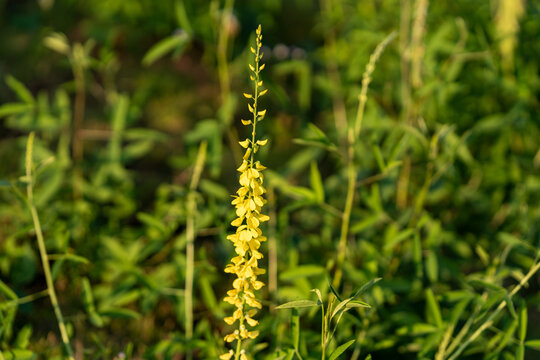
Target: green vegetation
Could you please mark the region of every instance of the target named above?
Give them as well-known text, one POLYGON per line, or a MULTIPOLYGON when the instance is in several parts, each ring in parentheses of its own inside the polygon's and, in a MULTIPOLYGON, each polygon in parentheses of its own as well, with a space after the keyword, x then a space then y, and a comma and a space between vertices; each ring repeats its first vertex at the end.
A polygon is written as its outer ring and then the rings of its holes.
POLYGON ((540 357, 540 145, 540 4, 536 1, 515 0, 471 1, 388 0, 378 1, 324 0, 199 1, 45 0, 25 2, 0 0, 0 337, 0 360, 17 359, 303 359, 436 359, 520 359, 540 357), (247 285, 232 282, 245 276, 244 262, 261 253, 264 257, 248 267, 257 274, 250 286, 257 290, 250 306, 262 305, 255 318, 244 304, 223 301, 233 287, 245 302, 247 285), (241 256, 246 239, 243 225, 256 232, 260 243, 241 256), (258 23, 263 27, 262 57, 253 58, 259 50, 258 23), (240 182, 248 195, 232 199, 240 182))

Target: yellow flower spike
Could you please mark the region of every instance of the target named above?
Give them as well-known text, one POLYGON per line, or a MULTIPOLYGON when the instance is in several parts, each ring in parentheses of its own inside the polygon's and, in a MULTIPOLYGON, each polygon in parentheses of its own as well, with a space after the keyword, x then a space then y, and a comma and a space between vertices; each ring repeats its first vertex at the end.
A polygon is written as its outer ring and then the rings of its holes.
POLYGON ((262 222, 270 220, 268 216, 261 213, 262 208, 266 201, 262 196, 266 191, 263 185, 264 177, 262 171, 267 168, 254 159, 259 147, 267 144, 268 140, 256 140, 256 124, 266 116, 266 110, 260 108, 258 101, 260 97, 266 94, 268 90, 262 88, 263 82, 260 77, 260 72, 265 68, 265 64, 260 64, 262 43, 261 26, 258 26, 255 47, 249 48, 254 55, 254 62, 248 66, 251 71, 250 78, 252 82, 253 90, 242 94, 248 101, 248 109, 254 115, 252 120, 241 120, 242 124, 252 126, 251 138, 238 142, 245 150, 242 163, 237 169, 240 173, 239 178, 240 187, 236 192, 231 203, 235 207, 236 217, 230 224, 237 229, 235 233, 227 236, 228 241, 232 241, 236 255, 225 268, 225 272, 236 276, 232 284, 233 289, 228 291, 224 301, 236 307, 232 315, 224 318, 225 323, 236 326, 234 332, 224 337, 225 341, 229 343, 237 341, 236 349, 219 357, 224 360, 247 360, 248 358, 242 346, 244 341, 256 338, 259 334, 258 330, 248 331, 246 326, 255 327, 259 324, 253 317, 262 306, 255 293, 263 287, 264 283, 258 280, 258 276, 264 274, 266 270, 258 268, 258 261, 264 257, 259 248, 266 238, 259 227, 262 222))

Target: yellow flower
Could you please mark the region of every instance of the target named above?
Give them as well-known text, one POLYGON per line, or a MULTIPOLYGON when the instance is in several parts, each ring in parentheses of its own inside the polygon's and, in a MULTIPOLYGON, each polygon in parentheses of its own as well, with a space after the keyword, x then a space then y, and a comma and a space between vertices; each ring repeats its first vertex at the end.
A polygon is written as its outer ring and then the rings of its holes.
MULTIPOLYGON (((264 64, 260 64, 262 42, 261 28, 259 24, 256 34, 256 47, 251 49, 255 57, 254 65, 248 65, 253 73, 250 77, 253 82, 253 93, 244 93, 244 97, 251 101, 248 105, 248 109, 253 115, 253 120, 241 120, 244 125, 253 127, 251 133, 252 137, 239 142, 240 146, 245 149, 242 164, 238 167, 240 188, 236 192, 231 203, 235 208, 236 217, 230 224, 236 228, 235 232, 227 237, 233 244, 236 255, 226 267, 224 272, 236 275, 236 279, 232 282, 232 289, 228 291, 224 301, 236 307, 232 315, 223 319, 227 324, 232 325, 238 322, 237 329, 223 338, 227 343, 238 341, 238 348, 241 352, 236 354, 236 359, 248 360, 245 350, 241 349, 242 340, 255 338, 260 334, 258 330, 250 331, 245 326, 255 327, 259 322, 252 317, 258 312, 254 308, 262 309, 262 305, 254 292, 262 288, 265 284, 256 278, 266 271, 258 267, 258 261, 264 257, 259 247, 266 239, 259 227, 262 222, 268 221, 269 217, 261 212, 266 201, 262 196, 267 192, 263 185, 264 179, 263 171, 267 168, 254 159, 260 147, 267 145, 267 140, 256 140, 256 125, 266 116, 266 110, 261 110, 258 106, 259 97, 267 93, 267 89, 261 89, 260 71, 264 68, 264 64)), ((235 353, 232 349, 229 353, 221 355, 220 359, 230 360, 235 353)))
POLYGON ((233 350, 228 351, 230 352, 220 355, 219 359, 222 360, 230 360, 234 355, 234 354, 233 350))

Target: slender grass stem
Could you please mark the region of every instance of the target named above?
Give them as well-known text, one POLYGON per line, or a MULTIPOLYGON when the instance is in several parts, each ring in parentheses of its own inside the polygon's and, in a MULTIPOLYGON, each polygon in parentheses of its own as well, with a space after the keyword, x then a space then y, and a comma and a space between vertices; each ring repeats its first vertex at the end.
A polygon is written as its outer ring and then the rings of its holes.
POLYGON ((322 356, 322 360, 325 360, 326 345, 325 342, 326 324, 326 320, 324 308, 324 304, 322 305, 321 306, 322 312, 322 316, 321 335, 321 340, 322 356))
POLYGON ((33 131, 29 136, 27 144, 26 161, 27 198, 33 222, 41 258, 49 296, 56 316, 63 344, 68 355, 68 360, 74 360, 74 357, 69 338, 61 310, 58 301, 54 285, 50 268, 48 255, 46 249, 40 222, 34 202, 33 195, 32 161, 34 135, 33 131))
POLYGON ((339 66, 336 60, 338 58, 337 54, 336 35, 335 26, 329 22, 331 22, 329 14, 334 13, 334 1, 328 0, 321 0, 322 15, 328 23, 327 24, 326 34, 324 48, 327 67, 327 72, 330 82, 333 86, 332 91, 332 104, 335 124, 340 143, 344 143, 347 126, 347 112, 343 93, 342 84, 339 72, 339 66))
POLYGON ((354 149, 361 130, 367 98, 367 92, 376 63, 384 50, 395 37, 396 33, 392 31, 382 42, 378 44, 375 50, 371 55, 365 71, 363 75, 362 86, 359 98, 359 103, 356 117, 354 125, 349 127, 347 135, 348 152, 347 161, 347 175, 348 183, 346 200, 342 218, 340 237, 338 248, 336 273, 333 280, 333 284, 336 288, 340 285, 342 276, 342 264, 345 258, 347 241, 349 230, 350 219, 356 190, 356 182, 358 170, 356 168, 354 158, 354 149))
POLYGON ((81 168, 81 164, 84 154, 84 144, 82 135, 84 119, 86 96, 84 71, 83 66, 72 59, 73 73, 75 81, 75 85, 76 91, 74 109, 72 135, 72 149, 74 162, 73 195, 76 200, 80 199, 82 191, 82 183, 83 177, 81 168))
MULTIPOLYGON (((464 341, 461 344, 457 349, 447 360, 453 360, 457 359, 462 352, 474 341, 483 333, 483 331, 493 324, 495 318, 507 305, 507 301, 503 300, 498 306, 482 324, 478 328, 473 334, 464 341)), ((530 269, 528 273, 524 276, 518 285, 508 294, 511 299, 528 281, 540 268, 540 263, 538 260, 530 269)))
MULTIPOLYGON (((187 203, 187 211, 188 209, 186 228, 186 237, 187 241, 186 250, 186 267, 185 298, 185 321, 186 340, 191 341, 193 334, 193 294, 194 272, 194 243, 196 235, 195 224, 195 220, 197 208, 195 194, 204 165, 207 149, 207 142, 203 141, 200 145, 198 152, 190 185, 187 203)), ((193 355, 190 347, 186 354, 188 359, 192 359, 193 355)))
MULTIPOLYGON (((220 19, 216 58, 217 58, 219 85, 220 83, 220 93, 222 105, 229 101, 230 93, 230 78, 228 58, 228 51, 229 47, 230 33, 227 28, 227 21, 233 10, 234 4, 234 0, 226 0, 220 19)), ((223 119, 227 126, 227 137, 236 163, 240 163, 242 158, 241 152, 236 145, 238 142, 238 136, 234 129, 229 126, 232 119, 232 112, 228 111, 224 113, 225 118, 223 119)))

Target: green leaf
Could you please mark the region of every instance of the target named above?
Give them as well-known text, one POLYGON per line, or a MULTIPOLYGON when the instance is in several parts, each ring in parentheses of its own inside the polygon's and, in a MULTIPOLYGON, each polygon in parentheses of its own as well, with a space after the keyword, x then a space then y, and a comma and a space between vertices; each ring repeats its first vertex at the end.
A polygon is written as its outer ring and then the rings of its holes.
POLYGON ((166 234, 168 231, 166 227, 161 220, 156 218, 152 215, 146 213, 140 212, 138 213, 137 214, 137 219, 142 223, 146 225, 147 227, 152 228, 159 230, 162 234, 166 234))
POLYGON ((113 308, 107 308, 102 310, 101 309, 99 313, 101 316, 113 318, 133 319, 137 319, 140 318, 140 314, 132 310, 127 309, 123 308, 117 308, 111 307, 113 308))
POLYGON ((414 230, 412 229, 406 229, 390 239, 388 241, 384 246, 384 250, 386 251, 391 250, 394 246, 410 237, 412 234, 413 236, 414 230))
POLYGON ((193 35, 193 30, 187 14, 183 0, 177 0, 175 3, 175 11, 176 19, 180 28, 184 29, 190 36, 193 35))
POLYGON ((352 298, 356 298, 361 295, 365 293, 378 282, 383 279, 381 278, 374 278, 367 283, 365 284, 357 290, 355 290, 351 296, 352 298))
POLYGON ((15 292, 8 287, 1 279, 0 281, 0 293, 4 294, 6 297, 12 300, 17 300, 18 298, 15 292))
POLYGON ((438 259, 436 254, 434 250, 432 250, 428 252, 425 263, 426 271, 427 276, 431 282, 432 283, 436 283, 438 280, 438 259))
POLYGON ((352 302, 352 298, 348 298, 340 302, 335 308, 330 318, 331 319, 332 319, 337 315, 341 314, 344 310, 345 311, 347 305, 351 300, 352 302))
POLYGON ((36 102, 33 96, 29 90, 27 89, 25 85, 10 75, 8 75, 5 80, 7 85, 14 91, 19 98, 21 100, 27 104, 32 105, 36 102))
POLYGON ((20 350, 16 349, 14 350, 10 350, 2 351, 2 354, 4 358, 4 360, 33 360, 37 359, 37 356, 32 351, 26 350, 20 350))
POLYGON ((322 295, 319 289, 312 289, 311 291, 316 293, 318 298, 318 305, 322 305, 323 303, 322 295))
POLYGON ((438 328, 442 328, 443 327, 443 323, 439 305, 435 297, 431 288, 427 288, 425 293, 426 299, 427 312, 431 317, 435 324, 438 328))
POLYGON ((332 292, 336 297, 339 301, 343 301, 342 300, 338 293, 332 284, 330 279, 327 279, 328 284, 330 288, 330 289, 332 292))
POLYGON ((287 303, 277 306, 276 309, 285 309, 302 308, 318 306, 317 302, 310 300, 298 300, 294 301, 288 302, 287 303))
POLYGON ((90 262, 89 260, 81 256, 73 254, 67 253, 65 254, 53 254, 49 255, 50 258, 58 261, 61 260, 65 260, 72 261, 78 263, 89 264, 90 262))
POLYGON ((477 286, 486 288, 486 289, 498 292, 502 292, 506 291, 504 288, 499 285, 485 281, 485 280, 477 278, 474 278, 468 282, 473 286, 477 286))
POLYGON ((94 326, 99 327, 103 327, 103 320, 100 315, 96 312, 92 290, 89 280, 86 277, 82 279, 83 291, 83 300, 84 306, 89 316, 90 321, 94 326))
POLYGON ((322 203, 324 202, 325 195, 324 190, 324 188, 322 180, 321 175, 318 169, 317 165, 318 164, 314 161, 311 162, 310 173, 310 185, 316 196, 317 202, 322 203))
POLYGON ((520 305, 519 314, 519 323, 518 336, 520 343, 524 343, 525 339, 526 339, 527 329, 527 310, 526 306, 523 301, 520 305))
POLYGON ((367 303, 361 301, 355 300, 353 300, 348 303, 347 302, 346 308, 347 310, 352 308, 356 308, 360 307, 365 308, 372 308, 370 307, 372 306, 367 303))
POLYGON ((510 312, 513 318, 517 318, 517 314, 512 300, 508 292, 505 292, 505 301, 510 312))
POLYGON ((535 350, 540 351, 540 339, 532 339, 525 342, 525 346, 529 347, 530 348, 535 350))
POLYGON ((24 349, 28 347, 30 340, 30 339, 32 332, 32 327, 29 325, 25 325, 18 333, 15 342, 14 346, 19 349, 24 349))
POLYGON ((287 281, 295 280, 295 279, 319 275, 323 274, 326 270, 324 267, 316 265, 301 265, 283 272, 280 275, 280 280, 287 281))
POLYGON ((149 66, 162 57, 173 50, 177 50, 178 52, 182 52, 185 47, 190 39, 190 38, 187 32, 182 32, 182 33, 173 35, 160 41, 156 44, 147 52, 143 58, 142 62, 144 66, 149 66))
POLYGON ((24 103, 6 103, 0 106, 0 118, 5 116, 14 115, 26 112, 32 109, 33 105, 28 104, 24 103))
POLYGON ((356 340, 351 340, 346 343, 341 345, 334 350, 331 354, 329 358, 329 360, 334 360, 336 359, 352 345, 355 341, 356 340))

